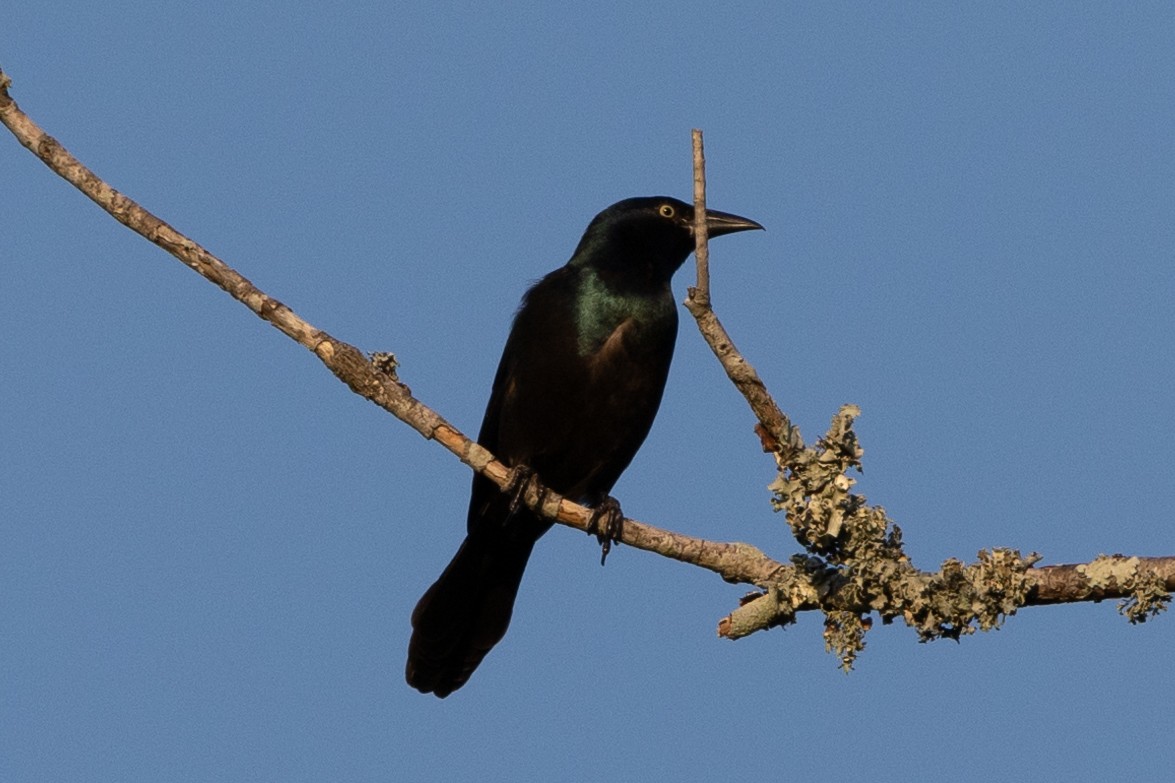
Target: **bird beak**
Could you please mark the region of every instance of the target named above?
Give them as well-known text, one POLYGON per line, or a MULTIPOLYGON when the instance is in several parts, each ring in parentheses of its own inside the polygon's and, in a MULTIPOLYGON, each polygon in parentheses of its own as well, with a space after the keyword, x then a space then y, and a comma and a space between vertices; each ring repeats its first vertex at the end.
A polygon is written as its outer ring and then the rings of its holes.
POLYGON ((757 229, 764 230, 762 225, 753 220, 733 214, 716 211, 706 210, 706 223, 709 237, 714 237, 741 231, 757 229))

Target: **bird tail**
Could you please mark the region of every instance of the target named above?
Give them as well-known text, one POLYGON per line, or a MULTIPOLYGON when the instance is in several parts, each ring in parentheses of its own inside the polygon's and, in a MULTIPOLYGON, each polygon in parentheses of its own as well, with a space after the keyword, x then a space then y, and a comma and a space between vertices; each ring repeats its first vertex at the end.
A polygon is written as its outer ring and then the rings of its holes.
POLYGON ((483 526, 471 531, 446 569, 419 601, 412 615, 413 634, 409 643, 406 677, 408 684, 420 691, 444 698, 464 684, 485 656, 504 636, 509 624, 516 595, 534 542, 509 536, 483 526))

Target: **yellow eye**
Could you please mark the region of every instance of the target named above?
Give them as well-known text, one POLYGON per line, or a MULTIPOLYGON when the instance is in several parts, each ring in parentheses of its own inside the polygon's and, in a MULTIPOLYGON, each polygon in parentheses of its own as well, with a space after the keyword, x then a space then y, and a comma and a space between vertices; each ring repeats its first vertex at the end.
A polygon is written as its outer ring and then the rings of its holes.
POLYGON ((673 206, 668 204, 662 204, 659 209, 659 214, 663 217, 668 218, 672 218, 675 214, 675 210, 673 206))

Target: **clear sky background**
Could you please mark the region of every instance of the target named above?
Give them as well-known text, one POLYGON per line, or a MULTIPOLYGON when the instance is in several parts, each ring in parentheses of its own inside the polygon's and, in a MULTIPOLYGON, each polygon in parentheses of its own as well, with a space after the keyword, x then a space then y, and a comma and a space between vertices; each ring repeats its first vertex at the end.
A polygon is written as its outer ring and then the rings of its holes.
MULTIPOLYGON (((706 130, 710 206, 756 218, 769 230, 720 239, 711 247, 715 308, 806 438, 818 437, 840 403, 859 403, 866 469, 859 488, 902 524, 911 556, 926 569, 995 545, 1040 552, 1046 563, 1086 561, 1101 553, 1175 555, 1172 396, 1175 368, 1175 6, 1169 3, 806 4, 208 3, 9 3, 0 29, 0 57, 21 106, 96 172, 220 256, 315 325, 368 351, 394 351, 415 394, 468 433, 475 433, 513 310, 529 282, 565 262, 593 214, 628 195, 690 195, 690 128, 706 130)), ((161 251, 125 230, 3 134, 0 149, 0 779, 5 781, 370 780, 716 780, 761 776, 789 780, 1119 780, 1169 777, 1174 616, 1131 628, 1110 603, 1024 610, 999 632, 922 646, 905 626, 877 627, 851 676, 824 652, 818 617, 734 643, 715 638, 715 626, 746 590, 699 570, 621 546, 601 570, 594 542, 558 527, 537 546, 508 635, 465 688, 443 702, 407 688, 402 675, 411 609, 462 538, 469 472, 447 453, 347 390, 307 353, 161 251)), ((615 492, 630 516, 694 535, 751 542, 782 559, 798 550, 765 492, 774 467, 751 431, 753 420, 684 313, 676 359, 657 425, 615 492)))

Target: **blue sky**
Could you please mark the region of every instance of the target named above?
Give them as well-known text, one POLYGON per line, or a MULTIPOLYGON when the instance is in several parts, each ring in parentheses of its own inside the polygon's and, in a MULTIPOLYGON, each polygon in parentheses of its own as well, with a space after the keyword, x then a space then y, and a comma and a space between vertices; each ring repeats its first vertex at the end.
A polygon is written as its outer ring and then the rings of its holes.
MULTIPOLYGON (((706 130, 710 206, 756 218, 769 230, 722 239, 711 248, 714 304, 733 337, 810 440, 844 401, 862 406, 863 492, 902 525, 910 555, 924 568, 995 545, 1042 553, 1045 562, 1077 562, 1105 553, 1172 555, 1171 390, 1175 385, 1175 11, 1170 4, 519 4, 478 10, 455 4, 46 3, 6 8, 0 55, 22 108, 109 182, 199 241, 314 324, 368 351, 394 351, 415 394, 466 431, 475 433, 510 317, 527 283, 564 262, 595 212, 628 195, 690 195, 690 128, 706 130)), ((1135 779, 1168 774, 1172 617, 1130 628, 1109 603, 1025 610, 997 633, 921 646, 904 626, 876 627, 855 672, 846 677, 824 651, 817 617, 734 643, 715 638, 714 627, 745 591, 702 571, 621 547, 601 570, 593 542, 559 527, 536 548, 509 634, 464 689, 443 702, 414 692, 401 679, 411 608, 462 538, 469 475, 454 458, 344 388, 310 355, 96 208, 5 135, 0 290, 0 778, 7 780, 569 780, 859 777, 872 780, 1135 779)), ((783 559, 796 550, 765 491, 773 470, 751 430, 753 420, 683 312, 675 363, 657 425, 615 492, 630 516, 703 537, 750 542, 783 559)))

